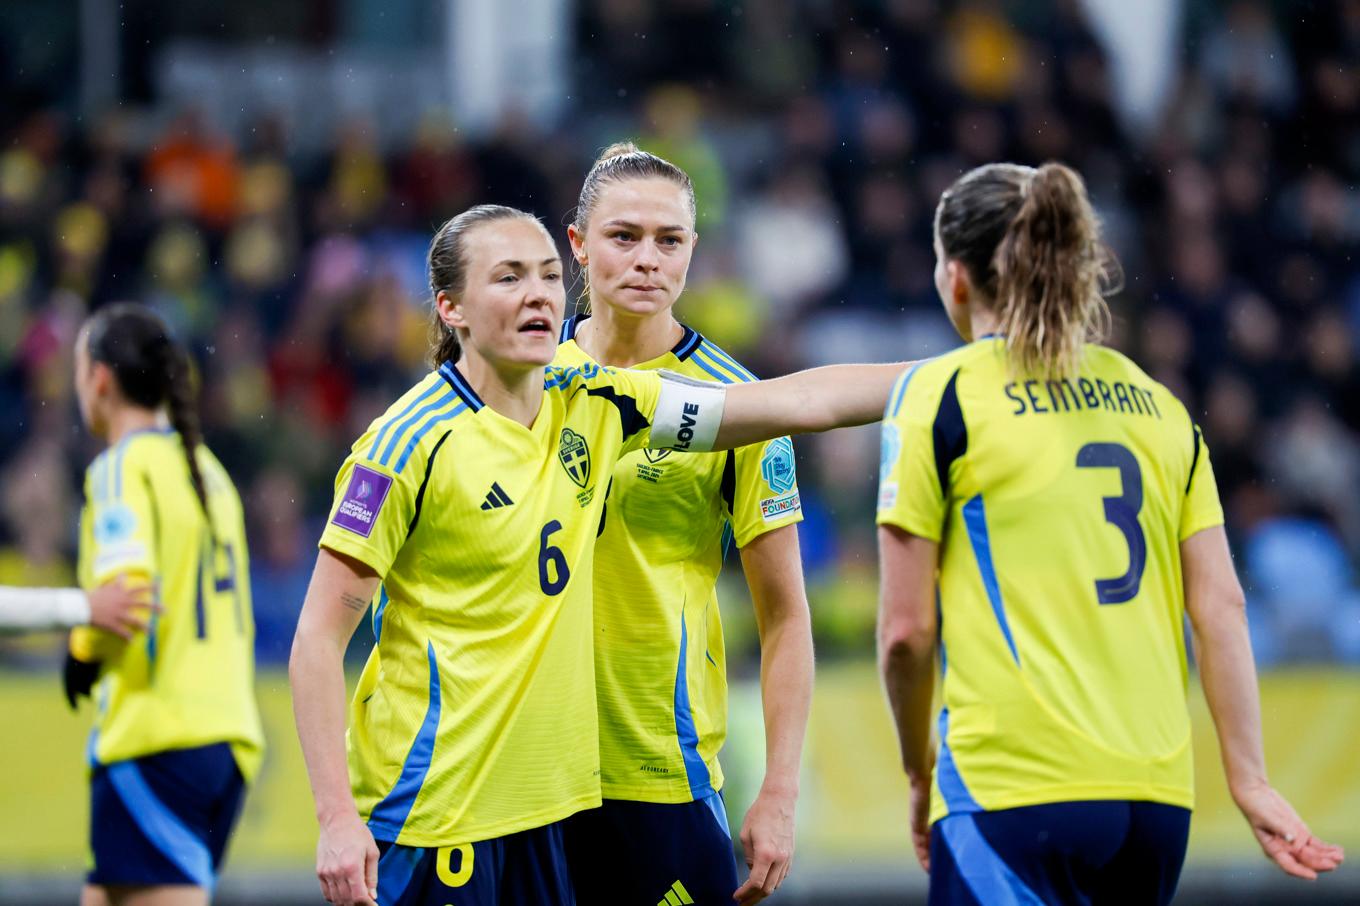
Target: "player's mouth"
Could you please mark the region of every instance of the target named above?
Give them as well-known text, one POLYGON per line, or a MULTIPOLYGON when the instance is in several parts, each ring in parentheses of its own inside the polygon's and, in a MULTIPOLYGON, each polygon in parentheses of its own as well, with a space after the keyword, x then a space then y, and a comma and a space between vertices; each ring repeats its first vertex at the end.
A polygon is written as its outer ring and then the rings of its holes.
POLYGON ((642 285, 629 285, 627 288, 635 291, 647 293, 648 292, 656 292, 662 289, 658 286, 647 284, 642 285))
POLYGON ((518 328, 518 332, 523 333, 551 335, 553 332, 552 325, 549 319, 542 317, 536 317, 528 320, 518 328))

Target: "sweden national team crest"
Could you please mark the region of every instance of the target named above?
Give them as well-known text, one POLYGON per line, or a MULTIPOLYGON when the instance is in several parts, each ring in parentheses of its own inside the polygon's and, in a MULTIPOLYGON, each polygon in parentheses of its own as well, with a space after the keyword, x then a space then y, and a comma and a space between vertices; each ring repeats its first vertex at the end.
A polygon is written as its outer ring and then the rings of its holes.
POLYGON ((565 471, 577 486, 585 489, 590 477, 590 455, 586 439, 569 428, 564 428, 560 435, 559 458, 565 471))
POLYGON ((673 451, 669 449, 652 449, 648 448, 643 451, 647 460, 652 463, 656 463, 667 457, 673 451))

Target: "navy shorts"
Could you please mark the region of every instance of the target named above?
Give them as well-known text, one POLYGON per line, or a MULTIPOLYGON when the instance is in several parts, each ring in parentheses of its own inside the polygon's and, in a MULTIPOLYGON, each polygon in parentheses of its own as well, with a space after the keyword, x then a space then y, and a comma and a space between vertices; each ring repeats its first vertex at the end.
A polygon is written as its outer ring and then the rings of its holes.
POLYGON ((476 843, 434 848, 412 847, 379 840, 378 903, 382 906, 499 906, 503 904, 524 904, 528 906, 573 906, 577 902, 570 883, 563 842, 563 821, 476 843))
POLYGON ((739 882, 733 846, 722 797, 716 792, 700 800, 675 805, 606 799, 601 808, 580 812, 566 820, 567 855, 580 904, 686 904, 731 906, 739 882))
POLYGON ((124 886, 194 885, 212 892, 232 829, 239 816, 244 797, 245 784, 229 745, 222 743, 202 747, 169 751, 95 767, 91 779, 91 818, 90 841, 94 864, 86 879, 93 885, 124 886))
POLYGON ((934 824, 931 835, 929 903, 1037 906, 1044 904, 1168 904, 1174 895, 1186 852, 1191 812, 1184 808, 1142 801, 1078 801, 947 816, 934 824))

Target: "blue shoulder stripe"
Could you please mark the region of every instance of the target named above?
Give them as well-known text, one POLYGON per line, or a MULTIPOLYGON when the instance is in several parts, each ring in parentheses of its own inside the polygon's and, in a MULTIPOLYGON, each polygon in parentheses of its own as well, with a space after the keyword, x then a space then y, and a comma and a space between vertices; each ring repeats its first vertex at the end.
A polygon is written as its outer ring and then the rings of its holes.
POLYGON ((694 353, 689 357, 690 361, 697 365, 716 380, 725 384, 728 384, 737 382, 735 378, 726 372, 719 371, 715 365, 703 355, 701 347, 695 349, 694 353))
POLYGON ((404 435, 430 414, 446 406, 453 404, 459 400, 455 391, 451 389, 446 389, 443 395, 417 410, 402 421, 391 434, 378 462, 383 466, 387 466, 391 460, 398 443, 404 435))
POLYGON ((394 467, 394 471, 398 474, 402 472, 409 459, 419 443, 435 425, 449 421, 468 409, 466 403, 460 400, 456 406, 448 412, 437 414, 416 431, 411 437, 394 467))
POLYGON ((726 366, 740 377, 747 381, 757 381, 757 377, 714 343, 705 339, 701 342, 704 349, 715 361, 726 366))
POLYGON ((899 378, 894 392, 885 413, 885 418, 893 418, 897 416, 905 396, 908 385, 922 363, 919 361, 914 364, 899 378))
POLYGON ((399 413, 388 420, 379 432, 368 454, 369 460, 375 460, 381 445, 389 430, 408 415, 424 401, 439 390, 441 385, 437 382, 432 382, 430 386, 413 400, 399 413))

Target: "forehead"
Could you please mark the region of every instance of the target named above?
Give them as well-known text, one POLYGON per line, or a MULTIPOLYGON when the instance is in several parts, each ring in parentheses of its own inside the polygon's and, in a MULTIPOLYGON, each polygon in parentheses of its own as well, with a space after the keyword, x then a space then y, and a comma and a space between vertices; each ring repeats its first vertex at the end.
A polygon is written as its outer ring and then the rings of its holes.
POLYGON ((600 223, 615 220, 621 220, 641 225, 692 225, 693 219, 686 190, 675 182, 660 178, 634 178, 603 184, 591 220, 600 223))
POLYGON ((465 237, 466 266, 470 269, 493 267, 502 260, 513 260, 528 263, 536 263, 551 258, 558 258, 558 251, 539 222, 521 218, 515 218, 489 222, 473 227, 465 237))

